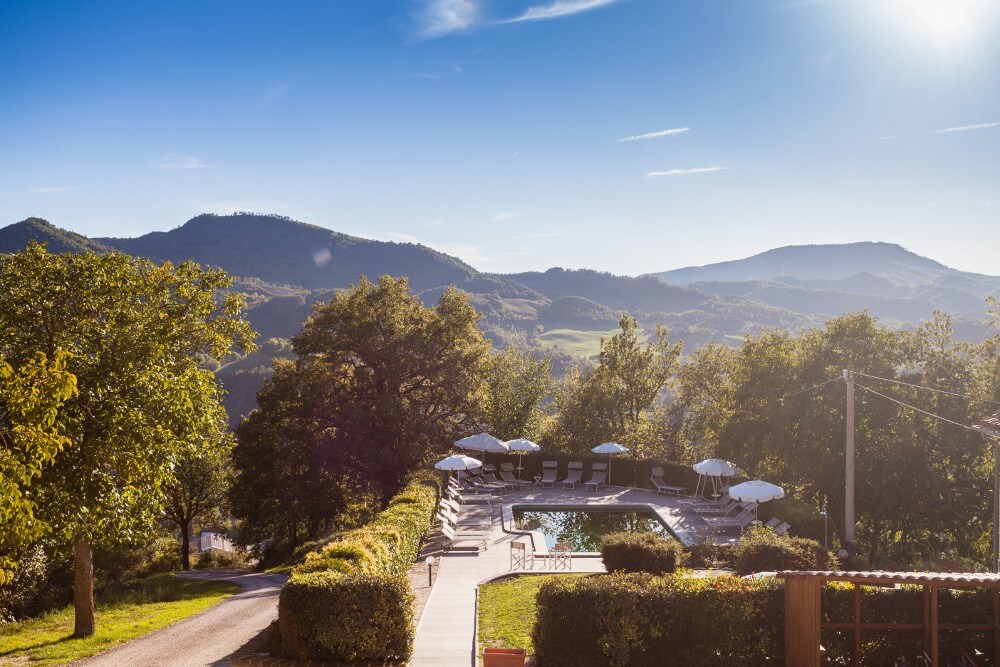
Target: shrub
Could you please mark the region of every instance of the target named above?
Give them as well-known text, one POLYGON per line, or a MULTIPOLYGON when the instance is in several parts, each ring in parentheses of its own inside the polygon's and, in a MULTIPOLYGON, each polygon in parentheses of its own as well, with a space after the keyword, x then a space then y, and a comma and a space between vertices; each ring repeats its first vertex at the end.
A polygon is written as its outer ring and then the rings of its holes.
MULTIPOLYGON (((536 598, 537 616, 532 638, 539 667, 651 666, 664 664, 709 667, 736 665, 760 666, 784 664, 784 594, 781 580, 770 578, 748 580, 728 575, 712 578, 656 577, 646 574, 611 574, 543 583, 536 598)), ((898 588, 862 587, 862 621, 868 623, 922 623, 924 594, 918 585, 898 588)), ((939 593, 940 623, 974 624, 988 622, 992 613, 991 593, 985 589, 966 591, 941 589, 939 593)), ((899 654, 901 637, 906 635, 897 630, 866 630, 863 634, 861 665, 890 665, 899 654)), ((853 618, 854 592, 851 584, 833 583, 823 588, 821 613, 824 622, 850 622, 853 618)), ((848 664, 853 650, 852 631, 826 627, 820 637, 830 664, 848 664)), ((992 652, 991 631, 949 633, 969 651, 992 652)))
POLYGON ((433 514, 441 493, 443 478, 437 473, 422 471, 412 475, 405 486, 367 526, 343 532, 320 542, 323 547, 306 555, 304 562, 294 568, 291 578, 282 589, 279 601, 279 625, 283 649, 292 658, 346 661, 369 660, 406 660, 412 649, 414 626, 412 599, 407 574, 431 525, 433 514))
POLYGON ((601 544, 601 553, 606 569, 610 572, 646 572, 659 575, 673 572, 687 561, 688 557, 680 543, 674 540, 665 539, 651 532, 615 532, 605 536, 601 544))
POLYGON ((297 574, 281 591, 279 607, 279 624, 283 649, 288 657, 296 659, 314 659, 343 661, 386 660, 405 660, 411 652, 414 628, 412 605, 413 598, 406 575, 392 574, 343 573, 326 571, 297 574))
POLYGON ((748 531, 732 549, 732 553, 736 573, 743 575, 759 572, 787 570, 836 570, 838 566, 836 559, 817 542, 812 540, 775 535, 771 529, 766 527, 754 527, 748 531))
POLYGON ((710 540, 691 545, 686 549, 688 556, 688 566, 693 568, 712 569, 732 568, 732 551, 730 545, 722 545, 710 540))
POLYGON ((716 578, 656 577, 646 574, 612 574, 569 580, 558 580, 544 584, 536 597, 537 617, 532 634, 538 664, 545 667, 656 666, 665 664, 702 666, 763 665, 770 658, 780 665, 783 654, 783 588, 779 580, 743 580, 729 575, 716 578))
POLYGON ((228 552, 212 549, 199 553, 193 566, 196 570, 207 569, 240 569, 247 567, 247 555, 241 550, 235 550, 228 552))

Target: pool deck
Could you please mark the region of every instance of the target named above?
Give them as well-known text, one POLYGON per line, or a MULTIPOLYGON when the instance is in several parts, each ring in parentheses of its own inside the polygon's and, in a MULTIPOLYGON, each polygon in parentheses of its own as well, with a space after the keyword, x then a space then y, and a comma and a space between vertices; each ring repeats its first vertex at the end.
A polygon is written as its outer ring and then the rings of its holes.
MULTIPOLYGON (((460 542, 438 559, 437 578, 417 626, 413 655, 408 665, 418 667, 467 667, 476 665, 477 588, 479 584, 510 572, 510 541, 531 541, 530 534, 508 532, 513 506, 548 507, 558 509, 651 510, 686 544, 694 543, 703 524, 680 498, 649 490, 619 487, 603 488, 598 491, 587 491, 582 486, 575 489, 534 487, 493 496, 488 504, 463 504, 459 518, 480 517, 490 522, 490 537, 487 549, 476 551, 474 543, 460 542)), ((603 561, 598 557, 573 557, 572 572, 605 572, 603 561)), ((544 571, 540 562, 535 572, 544 571)), ((719 541, 730 539, 720 534, 719 541)))

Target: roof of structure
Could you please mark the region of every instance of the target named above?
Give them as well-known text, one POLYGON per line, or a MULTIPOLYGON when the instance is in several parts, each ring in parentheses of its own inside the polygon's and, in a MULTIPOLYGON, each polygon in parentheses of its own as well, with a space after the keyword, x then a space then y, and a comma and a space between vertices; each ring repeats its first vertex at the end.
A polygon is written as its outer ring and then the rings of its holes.
POLYGON ((995 435, 1000 435, 1000 411, 979 421, 975 426, 978 430, 990 431, 995 435))
POLYGON ((911 572, 862 571, 783 571, 775 575, 780 578, 818 578, 830 581, 856 581, 878 583, 924 584, 928 583, 1000 586, 1000 574, 988 573, 911 572))

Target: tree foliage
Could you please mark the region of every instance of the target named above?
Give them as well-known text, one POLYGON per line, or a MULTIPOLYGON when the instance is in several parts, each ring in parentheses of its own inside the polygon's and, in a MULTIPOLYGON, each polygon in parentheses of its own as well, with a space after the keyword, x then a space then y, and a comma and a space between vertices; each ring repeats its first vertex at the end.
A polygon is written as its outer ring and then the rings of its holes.
POLYGON ((66 353, 57 349, 51 359, 40 353, 17 369, 0 359, 0 585, 8 582, 17 565, 15 556, 45 533, 46 526, 41 517, 36 516, 36 504, 32 488, 44 470, 70 442, 63 433, 57 416, 64 403, 76 395, 76 378, 66 370, 66 353))
POLYGON ((174 465, 184 453, 197 450, 206 424, 224 419, 218 387, 211 372, 198 366, 203 355, 221 358, 234 346, 248 348, 253 332, 240 316, 241 299, 233 294, 219 296, 233 281, 221 271, 205 270, 193 263, 159 265, 120 254, 50 254, 34 243, 26 250, 0 259, 0 346, 11 365, 21 366, 41 353, 50 358, 65 349, 66 370, 76 376, 78 392, 58 413, 58 426, 71 442, 41 474, 36 498, 41 514, 64 544, 73 541, 77 567, 78 634, 92 634, 94 621, 80 626, 81 604, 92 597, 81 593, 81 587, 92 586, 92 574, 86 574, 92 548, 135 542, 147 536, 161 518, 162 487, 172 479, 174 465))
POLYGON ((552 385, 551 359, 539 359, 510 345, 499 353, 491 356, 485 370, 485 386, 486 392, 484 420, 491 434, 503 440, 519 438, 533 439, 539 437, 545 416, 541 406, 552 385))
POLYGON ((180 538, 181 565, 184 570, 190 569, 190 542, 192 523, 197 520, 203 523, 219 522, 226 507, 232 474, 231 453, 234 442, 232 435, 226 432, 226 422, 218 421, 207 426, 207 431, 200 436, 202 441, 198 448, 182 452, 175 465, 172 479, 164 485, 163 516, 179 530, 180 538))
POLYGON ((865 312, 831 319, 824 328, 804 331, 797 335, 770 329, 746 340, 732 355, 707 352, 694 356, 681 372, 679 399, 675 411, 674 430, 687 450, 732 459, 751 475, 782 483, 791 493, 819 508, 828 500, 831 530, 842 536, 845 483, 845 386, 841 372, 852 365, 857 371, 855 486, 858 547, 878 565, 914 567, 931 563, 943 552, 984 562, 988 546, 991 452, 978 434, 902 406, 890 398, 961 424, 972 424, 993 410, 1000 395, 994 350, 952 342, 951 319, 939 314, 913 332, 892 331, 865 312))
POLYGON ((436 306, 427 308, 409 291, 407 279, 384 276, 376 284, 362 277, 357 285, 314 307, 313 314, 293 341, 295 361, 276 364, 275 373, 258 395, 259 406, 237 431, 238 444, 234 455, 237 475, 233 496, 234 513, 241 521, 245 541, 272 536, 293 542, 318 536, 338 519, 338 511, 344 507, 345 490, 376 493, 383 500, 395 493, 408 472, 480 425, 483 417, 483 381, 490 347, 477 326, 478 315, 465 296, 453 288, 445 290, 436 306))
POLYGON ((575 370, 568 373, 556 395, 557 420, 546 433, 545 443, 564 451, 586 451, 603 442, 615 441, 627 446, 638 456, 648 456, 659 453, 662 443, 652 408, 676 368, 682 347, 680 343, 672 345, 668 342, 666 329, 659 325, 648 343, 640 343, 636 319, 624 315, 619 322, 622 331, 607 339, 602 339, 598 365, 592 372, 575 370))

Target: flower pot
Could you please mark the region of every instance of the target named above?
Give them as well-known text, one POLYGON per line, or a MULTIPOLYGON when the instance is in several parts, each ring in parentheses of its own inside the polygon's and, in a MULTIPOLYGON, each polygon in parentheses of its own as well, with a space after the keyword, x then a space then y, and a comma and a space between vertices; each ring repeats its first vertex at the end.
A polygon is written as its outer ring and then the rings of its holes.
POLYGON ((483 650, 484 667, 523 667, 525 663, 526 653, 526 649, 520 648, 508 648, 488 647, 483 650))

